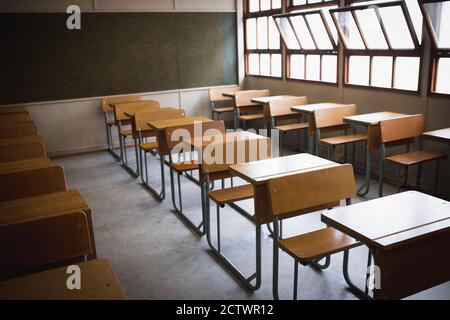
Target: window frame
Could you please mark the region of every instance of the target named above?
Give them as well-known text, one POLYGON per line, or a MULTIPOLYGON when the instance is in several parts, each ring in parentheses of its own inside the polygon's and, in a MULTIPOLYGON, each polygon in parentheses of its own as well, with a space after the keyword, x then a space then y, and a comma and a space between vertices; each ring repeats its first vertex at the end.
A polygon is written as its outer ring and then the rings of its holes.
POLYGON ((408 9, 404 1, 395 1, 376 4, 376 6, 381 8, 386 7, 400 6, 401 7, 414 48, 410 49, 393 49, 386 30, 381 18, 377 16, 384 37, 389 49, 372 49, 368 47, 367 43, 357 17, 355 11, 374 8, 374 4, 360 4, 352 7, 351 4, 371 1, 369 0, 347 0, 345 6, 330 10, 330 14, 337 29, 343 48, 344 63, 343 76, 343 87, 368 88, 378 90, 411 94, 416 95, 420 95, 421 91, 422 76, 423 52, 424 45, 419 43, 408 9), (415 57, 419 58, 419 70, 417 90, 411 90, 395 88, 394 84, 396 65, 396 61, 398 57, 415 57), (334 14, 337 12, 351 12, 354 21, 357 27, 358 32, 364 45, 365 49, 352 49, 347 47, 346 38, 334 14), (378 87, 372 85, 373 58, 377 56, 387 56, 393 58, 392 71, 391 87, 378 87), (354 84, 348 83, 349 77, 349 64, 350 56, 368 56, 370 60, 369 65, 369 85, 354 84))
MULTIPOLYGON (((280 37, 280 49, 257 49, 247 49, 247 20, 253 18, 268 17, 269 20, 272 16, 276 14, 282 13, 282 1, 281 4, 281 8, 254 12, 250 12, 249 5, 250 0, 244 0, 244 15, 243 19, 244 23, 244 53, 245 75, 247 77, 253 77, 273 79, 283 79, 283 61, 284 57, 283 52, 281 34, 280 37), (261 72, 261 54, 280 54, 281 58, 281 76, 271 76, 263 75, 249 74, 249 54, 259 54, 259 72, 261 72)), ((258 40, 258 31, 256 31, 257 42, 258 40)), ((268 29, 268 40, 269 38, 269 27, 268 29)), ((273 3, 271 0, 271 8, 273 3)), ((271 62, 270 68, 272 68, 272 64, 271 62)))
POLYGON ((339 86, 339 81, 340 77, 339 70, 339 39, 337 45, 328 24, 322 9, 334 6, 339 6, 339 1, 335 0, 331 1, 323 1, 316 3, 292 6, 293 0, 286 0, 287 4, 288 12, 281 14, 274 15, 275 23, 278 29, 285 49, 286 61, 285 67, 286 81, 292 81, 321 84, 329 86, 339 86), (314 35, 305 16, 315 14, 319 14, 321 18, 329 39, 333 49, 319 49, 314 35), (305 22, 308 28, 316 49, 303 49, 298 35, 290 18, 290 17, 303 16, 305 22), (284 37, 280 27, 276 21, 276 18, 288 18, 289 23, 294 33, 296 39, 299 45, 300 49, 289 49, 284 39, 284 37), (330 82, 322 80, 322 60, 324 55, 336 56, 336 82, 330 82), (306 79, 306 67, 307 61, 306 57, 309 55, 318 55, 320 58, 320 80, 306 79), (304 60, 305 79, 292 78, 290 68, 292 55, 304 55, 305 59, 304 60), (309 11, 291 12, 298 10, 309 10, 309 11), (310 10, 308 9, 317 9, 315 10, 310 10))
POLYGON ((425 4, 432 3, 447 2, 449 1, 435 0, 417 0, 423 17, 425 27, 429 35, 431 41, 430 48, 430 63, 428 85, 428 95, 444 97, 448 98, 450 95, 449 93, 436 92, 437 72, 439 60, 441 58, 450 58, 450 48, 440 48, 435 34, 433 26, 427 11, 425 8, 425 4))

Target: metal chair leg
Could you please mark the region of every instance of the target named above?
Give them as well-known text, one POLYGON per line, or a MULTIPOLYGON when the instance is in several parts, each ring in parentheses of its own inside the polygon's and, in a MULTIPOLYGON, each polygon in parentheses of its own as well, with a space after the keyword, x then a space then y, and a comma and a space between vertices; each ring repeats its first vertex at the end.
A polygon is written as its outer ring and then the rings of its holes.
POLYGON ((440 159, 437 159, 436 168, 435 183, 434 190, 434 194, 437 195, 438 193, 439 174, 440 164, 440 159))
POLYGON ((293 300, 297 300, 298 290, 298 263, 295 259, 294 261, 294 277, 293 294, 293 300))
MULTIPOLYGON (((349 250, 345 250, 344 252, 343 267, 343 272, 344 278, 347 284, 352 291, 359 297, 363 299, 370 299, 368 300, 374 299, 368 294, 368 290, 367 286, 368 284, 366 280, 365 288, 366 289, 362 290, 355 285, 353 283, 350 278, 348 270, 349 254, 349 250)), ((370 249, 369 251, 369 257, 371 254, 370 249)), ((367 270, 367 272, 370 266, 369 264, 367 270)), ((370 259, 369 262, 371 261, 370 259)))
POLYGON ((161 184, 161 190, 159 191, 155 190, 154 188, 150 186, 148 176, 148 170, 147 155, 145 151, 142 151, 144 160, 142 161, 141 159, 141 164, 144 165, 145 163, 145 179, 144 177, 144 173, 142 167, 141 170, 141 180, 144 187, 153 195, 155 199, 159 201, 163 201, 164 200, 166 195, 165 188, 165 181, 164 162, 164 158, 162 155, 160 158, 160 162, 161 184))

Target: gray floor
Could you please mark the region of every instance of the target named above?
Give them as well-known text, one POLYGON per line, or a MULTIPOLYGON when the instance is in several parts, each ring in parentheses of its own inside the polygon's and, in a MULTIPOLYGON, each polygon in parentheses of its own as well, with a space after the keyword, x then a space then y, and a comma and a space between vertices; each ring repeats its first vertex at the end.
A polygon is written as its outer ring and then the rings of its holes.
MULTIPOLYGON (((263 276, 261 288, 255 292, 247 291, 227 269, 220 264, 210 251, 205 239, 197 237, 172 211, 169 175, 166 169, 167 199, 161 203, 155 200, 141 185, 139 179, 134 179, 107 151, 87 154, 55 159, 55 163, 63 165, 70 189, 78 189, 92 208, 98 256, 109 259, 129 299, 272 299, 272 240, 264 226, 262 239, 263 247, 263 276)), ((358 299, 348 289, 342 274, 342 254, 332 255, 330 267, 322 272, 301 265, 299 271, 299 299, 358 299)), ((254 226, 228 207, 222 210, 222 250, 248 275, 253 274, 255 257, 254 251, 255 237, 254 226)), ((200 220, 200 189, 190 181, 182 178, 184 207, 195 222, 200 220)), ((321 228, 320 213, 313 213, 300 218, 290 219, 285 225, 285 236, 292 235, 321 228)), ((293 260, 285 254, 280 253, 280 297, 287 299, 292 298, 293 260)), ((363 286, 367 251, 364 247, 351 250, 350 273, 356 284, 363 286)), ((450 282, 411 297, 417 299, 450 299, 450 282)), ((151 180, 159 183, 159 162, 150 159, 151 180)), ((364 199, 354 199, 354 202, 377 197, 376 181, 372 181, 371 193, 364 199)), ((394 188, 386 184, 385 195, 394 192, 394 188)), ((252 204, 248 201, 241 204, 251 210, 252 204)))

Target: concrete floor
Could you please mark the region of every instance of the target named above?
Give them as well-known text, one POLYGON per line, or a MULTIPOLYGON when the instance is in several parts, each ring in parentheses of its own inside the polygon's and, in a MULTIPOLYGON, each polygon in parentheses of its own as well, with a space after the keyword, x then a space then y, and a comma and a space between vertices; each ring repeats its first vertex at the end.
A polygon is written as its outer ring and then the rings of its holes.
MULTIPOLYGON (((54 163, 64 165, 69 188, 79 190, 92 209, 98 256, 109 259, 129 299, 272 299, 272 239, 264 226, 262 238, 262 266, 263 274, 261 288, 256 292, 247 291, 210 251, 205 239, 198 236, 188 228, 172 210, 169 175, 166 167, 166 182, 167 198, 162 203, 157 201, 140 185, 140 179, 134 179, 107 151, 54 159, 54 163)), ((299 266, 299 299, 358 299, 348 288, 342 275, 342 254, 332 255, 330 267, 322 272, 308 267, 299 266)), ((225 207, 222 211, 222 251, 248 275, 253 274, 255 257, 254 250, 255 234, 253 225, 231 209, 225 207)), ((194 221, 201 221, 200 189, 189 180, 182 178, 184 207, 194 221)), ((284 225, 284 235, 289 236, 323 227, 319 212, 288 220, 284 225)), ((293 259, 281 251, 280 256, 280 297, 287 299, 292 298, 293 268, 293 259)), ((356 284, 363 287, 367 252, 364 246, 351 250, 350 274, 356 284)), ((450 282, 411 297, 415 299, 450 299, 450 282)), ((150 178, 159 187, 159 162, 149 156, 150 178)), ((370 194, 364 199, 353 199, 353 203, 377 197, 377 182, 373 180, 370 194)), ((386 185, 384 194, 390 194, 395 191, 392 186, 386 185)), ((251 200, 240 204, 251 211, 251 200)), ((215 207, 211 207, 212 219, 215 226, 215 207)), ((134 161, 131 155, 133 151, 129 148, 130 160, 134 161)), ((358 186, 362 182, 358 176, 358 186)))

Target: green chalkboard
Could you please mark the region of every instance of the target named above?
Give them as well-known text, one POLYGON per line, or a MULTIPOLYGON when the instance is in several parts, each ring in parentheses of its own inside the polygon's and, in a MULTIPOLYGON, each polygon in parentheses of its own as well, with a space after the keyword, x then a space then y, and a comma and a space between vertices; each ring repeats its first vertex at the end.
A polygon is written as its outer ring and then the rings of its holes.
POLYGON ((2 44, 0 51, 0 104, 5 104, 70 99, 143 92, 233 84, 237 82, 237 58, 236 13, 182 13, 82 13, 81 18, 81 30, 68 30, 66 26, 67 15, 60 13, 16 13, 0 14, 0 40, 2 44))

